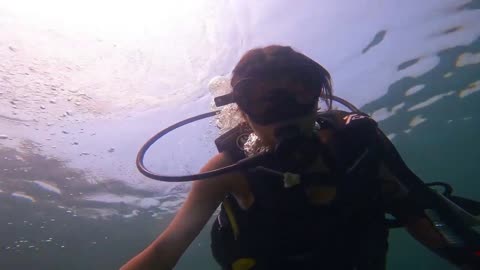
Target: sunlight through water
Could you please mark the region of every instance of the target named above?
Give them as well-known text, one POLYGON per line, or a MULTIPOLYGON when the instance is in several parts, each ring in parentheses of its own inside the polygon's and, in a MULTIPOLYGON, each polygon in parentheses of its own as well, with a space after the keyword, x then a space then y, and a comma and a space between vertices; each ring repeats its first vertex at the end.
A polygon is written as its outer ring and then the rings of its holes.
MULTIPOLYGON (((480 1, 456 0, 392 1, 370 0, 302 1, 276 0, 254 1, 198 0, 159 1, 147 0, 81 0, 0 0, 0 204, 2 241, 0 245, 0 269, 31 269, 34 264, 40 269, 114 269, 153 240, 156 235, 165 228, 188 194, 190 183, 166 183, 150 180, 139 173, 135 165, 137 150, 155 133, 183 119, 214 109, 212 97, 231 91, 229 78, 236 62, 242 54, 251 48, 273 44, 289 45, 311 57, 327 68, 332 75, 335 95, 346 99, 376 120, 414 172, 427 181, 444 181, 454 185, 456 193, 478 199, 480 115, 480 50, 480 1)), ((181 175, 196 173, 210 157, 217 153, 214 140, 242 118, 221 117, 202 120, 175 130, 153 145, 145 160, 147 167, 160 174, 181 175)), ((401 232, 393 231, 389 269, 449 269, 440 259, 420 248, 401 232)), ((208 224, 175 269, 216 269, 209 250, 208 224)), ((235 105, 223 109, 233 114, 235 105)))

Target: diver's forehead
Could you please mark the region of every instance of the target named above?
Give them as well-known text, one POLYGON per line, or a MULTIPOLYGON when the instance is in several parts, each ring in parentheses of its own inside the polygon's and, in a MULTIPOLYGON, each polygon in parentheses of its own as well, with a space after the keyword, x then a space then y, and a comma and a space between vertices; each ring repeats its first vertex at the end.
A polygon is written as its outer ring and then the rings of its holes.
POLYGON ((296 81, 289 79, 280 79, 278 80, 271 80, 262 82, 258 87, 256 91, 262 92, 266 94, 272 94, 278 90, 284 90, 282 91, 290 96, 294 96, 297 102, 302 104, 307 103, 311 103, 312 99, 316 97, 316 91, 313 89, 306 89, 302 82, 296 81))
POLYGON ((257 81, 258 87, 270 89, 275 88, 303 88, 303 84, 301 82, 295 81, 289 78, 285 78, 279 77, 281 78, 276 78, 265 80, 259 80, 257 81))

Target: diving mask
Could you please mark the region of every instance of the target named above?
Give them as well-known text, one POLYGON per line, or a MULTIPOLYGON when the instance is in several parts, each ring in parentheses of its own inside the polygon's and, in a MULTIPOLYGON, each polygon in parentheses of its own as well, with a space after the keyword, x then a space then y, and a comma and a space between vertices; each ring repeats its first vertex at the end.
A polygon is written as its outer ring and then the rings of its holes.
POLYGON ((306 88, 300 84, 290 83, 287 88, 286 86, 258 80, 254 78, 248 78, 238 82, 233 88, 231 93, 221 96, 215 98, 215 103, 217 107, 232 103, 236 103, 240 108, 244 112, 256 123, 264 125, 300 117, 316 111, 316 105, 318 101, 320 91, 306 88))

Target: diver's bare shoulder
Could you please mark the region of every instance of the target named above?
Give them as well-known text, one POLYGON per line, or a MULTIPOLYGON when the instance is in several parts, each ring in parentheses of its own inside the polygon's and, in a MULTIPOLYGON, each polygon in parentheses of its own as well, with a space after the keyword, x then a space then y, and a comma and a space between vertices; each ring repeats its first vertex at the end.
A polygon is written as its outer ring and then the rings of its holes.
MULTIPOLYGON (((224 197, 228 194, 232 194, 235 198, 241 208, 245 210, 251 206, 254 202, 254 198, 249 186, 247 178, 243 172, 239 171, 234 171, 230 173, 223 176, 225 176, 221 181, 223 182, 222 187, 223 185, 224 197)), ((235 163, 231 157, 226 153, 221 153, 213 158, 218 158, 222 160, 226 164, 230 165, 235 163)))

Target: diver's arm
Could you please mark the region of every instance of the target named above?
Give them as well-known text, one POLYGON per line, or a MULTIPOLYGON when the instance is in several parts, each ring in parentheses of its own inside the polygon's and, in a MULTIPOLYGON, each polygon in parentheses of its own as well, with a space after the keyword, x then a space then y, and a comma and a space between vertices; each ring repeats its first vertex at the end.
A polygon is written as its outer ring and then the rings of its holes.
POLYGON ((463 248, 458 248, 450 246, 445 239, 426 216, 422 205, 429 204, 428 191, 426 194, 424 189, 427 188, 416 174, 411 171, 402 159, 400 155, 388 138, 378 128, 376 137, 381 150, 383 161, 380 171, 380 177, 383 173, 384 185, 384 196, 390 199, 390 213, 402 222, 407 230, 412 236, 439 256, 447 260, 451 263, 463 269, 479 269, 478 262, 471 257, 463 248), (472 268, 472 263, 478 266, 472 268), (389 187, 385 190, 385 186, 389 187))
POLYGON ((450 247, 445 239, 426 216, 423 210, 420 209, 415 201, 401 184, 397 177, 383 165, 379 172, 384 180, 384 195, 388 196, 387 200, 388 202, 388 212, 395 216, 403 225, 409 234, 426 247, 439 256, 462 269, 476 269, 471 267, 471 262, 466 258, 463 250, 450 247))
POLYGON ((406 230, 418 241, 428 248, 433 252, 439 256, 462 269, 468 270, 469 269, 473 269, 469 262, 466 262, 463 257, 462 251, 450 248, 445 240, 442 235, 440 235, 429 220, 425 218, 418 218, 412 220, 405 225, 406 230))
POLYGON ((388 211, 403 223, 406 230, 419 242, 431 249, 444 248, 447 244, 442 235, 438 232, 430 221, 425 216, 423 211, 417 206, 404 186, 402 186, 400 181, 388 167, 384 162, 380 166, 380 176, 383 181, 383 191, 384 199, 387 203, 388 211))
MULTIPOLYGON (((173 269, 179 259, 191 243, 196 237, 219 205, 228 189, 228 181, 224 181, 228 175, 223 175, 215 178, 193 182, 191 190, 186 200, 181 208, 164 232, 152 243, 148 247, 125 264, 120 270, 143 270, 151 269, 160 270, 173 269)), ((213 158, 202 168, 201 173, 229 165, 229 159, 223 154, 219 154, 213 158)))

